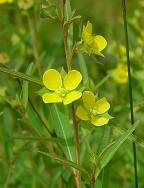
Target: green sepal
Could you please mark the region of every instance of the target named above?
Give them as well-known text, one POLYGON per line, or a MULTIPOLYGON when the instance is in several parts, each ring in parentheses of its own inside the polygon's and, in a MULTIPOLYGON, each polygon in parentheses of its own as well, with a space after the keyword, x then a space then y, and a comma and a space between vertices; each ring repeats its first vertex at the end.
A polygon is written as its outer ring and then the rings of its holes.
POLYGON ((42 97, 43 95, 43 94, 47 93, 51 93, 50 92, 46 87, 43 87, 42 89, 37 92, 36 93, 42 97))
POLYGON ((49 18, 56 19, 57 15, 56 17, 56 6, 54 4, 50 4, 46 5, 47 4, 42 4, 40 8, 40 17, 43 18, 49 18))

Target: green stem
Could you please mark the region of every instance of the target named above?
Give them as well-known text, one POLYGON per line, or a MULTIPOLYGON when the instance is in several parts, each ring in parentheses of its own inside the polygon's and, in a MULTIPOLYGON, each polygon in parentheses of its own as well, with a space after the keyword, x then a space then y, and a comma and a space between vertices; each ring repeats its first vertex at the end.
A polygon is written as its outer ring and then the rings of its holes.
MULTIPOLYGON (((74 103, 72 103, 72 116, 74 127, 74 132, 76 147, 76 154, 77 164, 81 165, 80 164, 80 148, 79 139, 78 130, 78 126, 75 115, 74 103)), ((77 172, 77 187, 79 188, 83 187, 81 185, 81 173, 78 169, 77 172)))
MULTIPOLYGON (((61 21, 63 34, 64 40, 64 46, 65 50, 66 60, 68 71, 70 71, 72 69, 71 64, 72 58, 75 51, 74 47, 71 53, 68 45, 68 29, 70 28, 66 28, 65 25, 64 8, 66 1, 62 0, 62 17, 61 21)), ((78 126, 75 115, 74 103, 72 103, 72 109, 71 107, 72 112, 72 116, 74 128, 74 133, 76 149, 76 156, 77 164, 80 164, 80 148, 79 139, 78 130, 78 126)), ((77 171, 77 176, 75 178, 77 186, 77 188, 81 188, 82 187, 81 182, 81 173, 78 169, 77 171)))
POLYGON ((9 170, 8 174, 4 188, 7 188, 8 186, 8 185, 12 172, 13 163, 11 161, 9 170))
MULTIPOLYGON (((126 50, 127 60, 128 73, 129 87, 130 104, 131 120, 131 124, 134 124, 134 119, 133 104, 133 99, 132 86, 131 71, 131 67, 129 53, 129 46, 128 37, 127 24, 126 9, 126 1, 124 0, 122 0, 123 16, 124 27, 125 35, 126 50)), ((136 150, 136 146, 134 142, 133 145, 133 149, 134 165, 135 181, 135 188, 138 188, 138 181, 137 166, 136 150)))
POLYGON ((91 185, 92 188, 94 188, 95 182, 96 181, 95 178, 96 166, 95 164, 94 164, 92 172, 91 185))
POLYGON ((63 0, 62 1, 62 20, 61 18, 62 29, 64 40, 64 46, 65 50, 66 60, 68 71, 72 70, 71 69, 71 57, 69 53, 68 40, 67 42, 68 38, 68 28, 65 27, 65 23, 64 8, 65 4, 63 0))
POLYGON ((67 40, 67 31, 64 26, 64 25, 63 23, 62 30, 63 30, 64 42, 65 50, 66 60, 68 71, 72 70, 71 69, 71 65, 70 60, 69 50, 67 40))

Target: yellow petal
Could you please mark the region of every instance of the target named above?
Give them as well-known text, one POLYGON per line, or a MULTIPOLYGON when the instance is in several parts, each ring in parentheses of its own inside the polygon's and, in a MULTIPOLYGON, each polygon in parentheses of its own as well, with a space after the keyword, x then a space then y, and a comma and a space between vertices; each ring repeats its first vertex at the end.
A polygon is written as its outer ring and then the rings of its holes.
POLYGON ((46 87, 50 90, 53 90, 54 91, 59 89, 62 85, 62 81, 60 73, 56 70, 54 69, 50 69, 46 71, 43 76, 43 83, 45 86, 46 87))
POLYGON ((89 110, 94 106, 95 102, 95 98, 94 94, 90 91, 84 91, 82 97, 85 108, 89 110))
POLYGON ((89 45, 90 45, 90 46, 94 44, 94 40, 91 34, 87 32, 84 30, 82 33, 82 41, 83 41, 89 45))
POLYGON ((86 28, 84 25, 83 27, 82 36, 82 40, 89 45, 92 45, 94 42, 94 40, 92 36, 92 25, 88 20, 86 28))
POLYGON ((69 104, 78 99, 82 96, 82 93, 77 91, 73 91, 69 93, 68 93, 64 99, 63 98, 64 105, 65 105, 69 104))
POLYGON ((95 48, 94 48, 92 52, 93 53, 100 56, 105 57, 104 55, 95 48))
POLYGON ((95 118, 91 119, 91 123, 96 126, 100 126, 104 125, 108 123, 109 119, 102 117, 93 117, 95 118))
POLYGON ((78 86, 82 79, 82 75, 79 71, 75 70, 71 70, 71 72, 70 70, 66 76, 65 75, 64 82, 64 87, 67 88, 69 89, 67 90, 73 90, 78 86))
POLYGON ((85 109, 81 106, 79 106, 76 111, 76 115, 82 120, 89 120, 88 114, 85 109))
POLYGON ((85 31, 91 34, 92 34, 92 25, 88 20, 86 27, 85 26, 85 31))
POLYGON ((99 113, 102 114, 109 110, 110 106, 110 105, 107 101, 105 97, 102 98, 95 103, 95 105, 94 105, 99 113))
POLYGON ((55 103, 62 102, 62 99, 60 95, 53 93, 45 93, 42 98, 45 104, 46 103, 55 103))
POLYGON ((104 37, 100 36, 101 35, 97 35, 93 37, 96 44, 99 50, 100 51, 101 51, 107 46, 107 42, 104 37))

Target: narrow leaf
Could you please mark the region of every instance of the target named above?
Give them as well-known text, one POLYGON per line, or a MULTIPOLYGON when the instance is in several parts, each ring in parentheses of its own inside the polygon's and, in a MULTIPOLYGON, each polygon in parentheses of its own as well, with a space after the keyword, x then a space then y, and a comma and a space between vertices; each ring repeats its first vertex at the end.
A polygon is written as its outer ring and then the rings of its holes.
POLYGON ((50 153, 47 153, 39 151, 39 153, 43 154, 54 159, 59 161, 60 162, 64 163, 80 171, 84 174, 90 179, 90 176, 88 172, 81 166, 76 163, 71 161, 64 158, 62 158, 58 156, 56 156, 50 153))
POLYGON ((89 80, 87 68, 86 62, 84 58, 82 53, 77 53, 78 55, 78 60, 80 68, 83 78, 83 82, 84 86, 88 87, 89 89, 89 80))
MULTIPOLYGON (((27 109, 28 101, 28 84, 30 84, 26 81, 23 81, 22 92, 22 104, 25 111, 27 109)), ((33 63, 31 63, 28 67, 26 71, 26 74, 29 75, 30 75, 33 67, 33 63)))
POLYGON ((74 143, 72 129, 68 121, 64 115, 59 111, 55 104, 50 104, 49 106, 52 117, 53 118, 54 126, 57 136, 61 145, 61 147, 67 159, 75 162, 76 161, 75 150, 75 145, 74 143))
MULTIPOLYGON (((140 147, 144 148, 144 141, 136 136, 137 135, 132 134, 127 138, 131 141, 134 142, 140 146, 140 147)), ((111 124, 109 125, 112 125, 115 130, 121 134, 124 134, 126 130, 126 129, 117 123, 112 120, 110 122, 111 124)))
POLYGON ((7 68, 0 67, 0 71, 4 73, 8 74, 12 76, 14 76, 20 79, 21 79, 34 83, 38 85, 43 86, 43 85, 42 81, 38 78, 33 76, 26 75, 25 73, 17 72, 13 70, 11 70, 7 68))
MULTIPOLYGON (((103 130, 103 133, 101 137, 102 138, 100 143, 98 147, 97 154, 101 153, 104 149, 108 146, 112 139, 112 130, 110 126, 105 126, 103 130)), ((107 165, 101 172, 100 176, 99 180, 100 179, 102 184, 101 187, 108 187, 109 179, 109 175, 110 165, 107 165)))
POLYGON ((109 147, 107 151, 106 151, 100 155, 100 159, 99 159, 96 169, 95 177, 97 180, 97 178, 101 171, 108 163, 112 158, 117 151, 124 142, 132 133, 136 128, 139 122, 140 121, 136 121, 126 132, 125 130, 125 133, 110 147, 109 147))

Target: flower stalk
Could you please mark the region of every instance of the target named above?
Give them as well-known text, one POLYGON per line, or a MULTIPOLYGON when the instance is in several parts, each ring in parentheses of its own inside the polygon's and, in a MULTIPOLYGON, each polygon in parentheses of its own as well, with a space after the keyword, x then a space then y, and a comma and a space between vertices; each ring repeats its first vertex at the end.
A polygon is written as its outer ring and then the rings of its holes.
MULTIPOLYGON (((68 72, 71 71, 72 67, 71 65, 72 57, 75 51, 74 48, 72 51, 70 55, 70 50, 68 44, 68 29, 70 29, 65 26, 65 16, 64 16, 65 14, 64 9, 65 3, 63 2, 66 2, 62 0, 62 20, 61 18, 62 29, 64 40, 64 46, 65 50, 66 60, 68 71, 68 72)), ((71 109, 73 122, 74 128, 74 133, 76 149, 76 156, 77 164, 80 164, 80 148, 78 132, 78 125, 77 123, 75 114, 74 103, 72 103, 72 105, 71 109)), ((78 169, 76 173, 77 174, 75 178, 76 182, 78 188, 81 188, 82 187, 81 182, 81 173, 78 169)))

